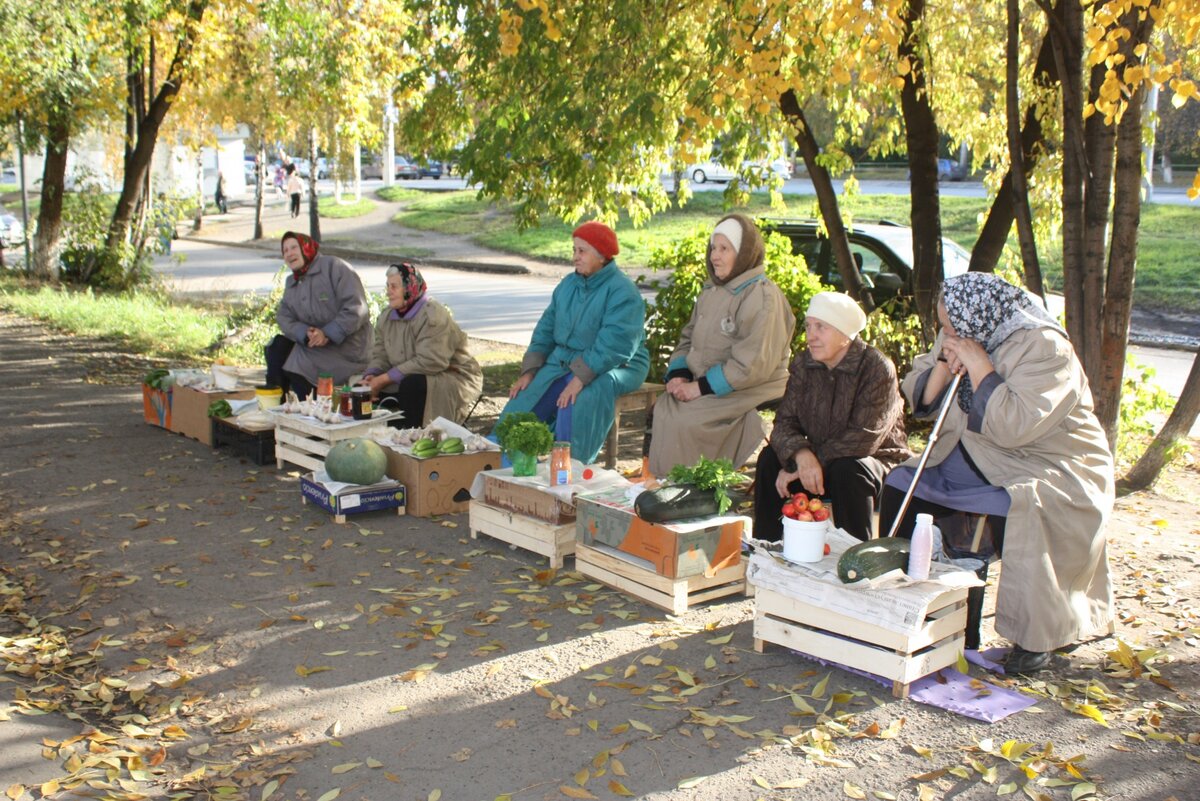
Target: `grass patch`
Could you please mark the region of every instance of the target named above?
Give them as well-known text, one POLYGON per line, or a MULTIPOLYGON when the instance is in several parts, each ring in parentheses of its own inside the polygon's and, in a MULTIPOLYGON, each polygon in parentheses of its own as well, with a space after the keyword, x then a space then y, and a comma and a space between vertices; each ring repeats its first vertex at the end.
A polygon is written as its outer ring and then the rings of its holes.
POLYGON ((425 192, 419 190, 411 189, 397 185, 381 188, 375 191, 376 196, 385 201, 390 202, 399 202, 415 200, 426 196, 425 192))
POLYGON ((177 303, 160 294, 152 292, 109 294, 30 284, 15 278, 0 278, 0 308, 37 320, 58 331, 120 344, 124 350, 157 358, 168 358, 193 363, 210 358, 207 350, 226 333, 226 314, 216 311, 177 303))
POLYGON ((338 204, 332 196, 321 196, 319 200, 319 214, 323 217, 333 219, 353 218, 368 214, 376 208, 377 204, 372 200, 365 198, 355 201, 338 204))
MULTIPOLYGON (((479 244, 499 250, 564 263, 569 262, 571 226, 557 219, 545 219, 540 227, 518 232, 511 204, 479 199, 473 190, 421 195, 392 218, 394 222, 409 227, 469 237, 479 244)), ((1194 270, 1192 234, 1200 221, 1200 212, 1189 206, 1148 204, 1142 207, 1135 301, 1141 307, 1200 312, 1200 271, 1194 270)), ((671 208, 653 217, 644 227, 635 229, 624 214, 616 222, 622 251, 618 259, 624 269, 634 275, 644 269, 655 247, 686 236, 697 227, 709 227, 727 211, 721 192, 697 192, 684 208, 671 208)), ((943 234, 970 252, 978 237, 978 221, 990 205, 985 198, 940 197, 943 234)), ((861 223, 885 219, 905 224, 910 220, 910 201, 907 195, 858 195, 842 201, 843 214, 861 223)), ((812 218, 817 215, 814 195, 784 195, 784 208, 771 208, 767 193, 753 193, 748 204, 734 208, 752 216, 812 218)), ((1062 290, 1061 243, 1055 242, 1041 249, 1042 266, 1049 288, 1062 290)), ((1016 229, 1010 234, 1010 247, 1017 253, 1016 229)))

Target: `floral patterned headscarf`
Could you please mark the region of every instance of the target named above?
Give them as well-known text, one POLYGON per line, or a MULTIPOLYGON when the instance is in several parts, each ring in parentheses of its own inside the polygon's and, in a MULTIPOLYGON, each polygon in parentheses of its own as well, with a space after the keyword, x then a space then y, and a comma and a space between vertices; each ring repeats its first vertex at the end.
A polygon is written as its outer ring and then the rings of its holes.
POLYGON ((295 239, 300 246, 302 255, 304 259, 304 265, 298 270, 293 270, 293 278, 298 282, 307 272, 311 264, 318 254, 320 243, 308 236, 297 232, 289 231, 281 237, 281 252, 284 242, 290 238, 295 239))
MULTIPOLYGON (((990 273, 971 272, 948 279, 943 283, 942 298, 950 323, 958 335, 979 342, 990 355, 1010 336, 1018 330, 1047 327, 1067 336, 1065 331, 1043 306, 1040 300, 1024 289, 1017 287, 990 273)), ((964 375, 959 387, 957 402, 963 411, 970 411, 973 395, 973 389, 969 377, 964 375)))
POLYGON ((396 275, 401 277, 404 294, 403 305, 395 307, 396 312, 402 315, 406 312, 425 294, 427 287, 425 280, 419 271, 414 265, 408 263, 390 264, 385 275, 389 277, 396 275))

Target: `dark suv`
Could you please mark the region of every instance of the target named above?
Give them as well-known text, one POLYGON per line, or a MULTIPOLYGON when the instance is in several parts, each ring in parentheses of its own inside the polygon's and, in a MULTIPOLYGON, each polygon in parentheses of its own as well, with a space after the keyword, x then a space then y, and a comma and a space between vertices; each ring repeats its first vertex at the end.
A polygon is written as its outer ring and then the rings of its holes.
MULTIPOLYGON (((877 305, 898 296, 911 296, 913 292, 913 240, 911 228, 887 221, 875 223, 856 223, 848 233, 851 252, 865 284, 873 296, 877 305)), ((843 284, 828 238, 820 234, 818 223, 811 220, 765 219, 758 221, 763 232, 777 232, 791 239, 793 252, 804 257, 810 270, 824 282, 840 290, 843 284)), ((967 272, 970 256, 965 250, 943 236, 943 261, 944 277, 950 277, 967 272)))

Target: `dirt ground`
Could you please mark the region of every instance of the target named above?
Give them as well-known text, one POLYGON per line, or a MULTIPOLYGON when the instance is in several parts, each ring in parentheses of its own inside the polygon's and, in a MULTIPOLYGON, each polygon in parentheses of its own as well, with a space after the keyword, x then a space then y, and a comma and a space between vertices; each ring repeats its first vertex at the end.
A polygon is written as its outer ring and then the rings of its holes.
MULTIPOLYGON (((752 600, 715 601, 675 618, 492 539, 470 539, 465 515, 426 520, 371 512, 339 525, 300 499, 297 472, 261 467, 142 422, 138 360, 0 314, 0 659, 0 789, 10 798, 184 798, 407 801, 494 799, 980 799, 1008 795, 1038 799, 1195 799, 1200 780, 1200 634, 1195 577, 1200 573, 1199 471, 1175 469, 1156 491, 1121 499, 1109 530, 1119 616, 1116 637, 1086 641, 1034 679, 1008 679, 971 668, 980 693, 1009 686, 1038 698, 1035 707, 990 725, 892 696, 881 684, 780 649, 752 650, 752 600)), ((622 463, 631 467, 641 444, 633 421, 622 437, 622 463)))

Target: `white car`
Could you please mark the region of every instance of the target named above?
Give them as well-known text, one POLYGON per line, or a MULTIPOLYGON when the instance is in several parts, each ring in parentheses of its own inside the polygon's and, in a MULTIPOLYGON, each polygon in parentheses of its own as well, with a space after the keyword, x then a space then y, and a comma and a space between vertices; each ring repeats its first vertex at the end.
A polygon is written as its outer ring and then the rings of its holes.
POLYGON ((763 178, 768 177, 768 172, 777 176, 784 181, 790 180, 793 176, 793 165, 791 160, 784 158, 778 158, 769 162, 763 161, 748 161, 743 164, 743 169, 745 173, 763 178))
POLYGON ((0 213, 0 246, 5 247, 12 247, 23 243, 25 238, 24 229, 20 219, 12 214, 4 213, 0 213))
POLYGON ((689 165, 684 171, 684 175, 695 183, 702 184, 708 181, 727 182, 732 180, 738 176, 733 170, 710 159, 706 162, 689 165))

